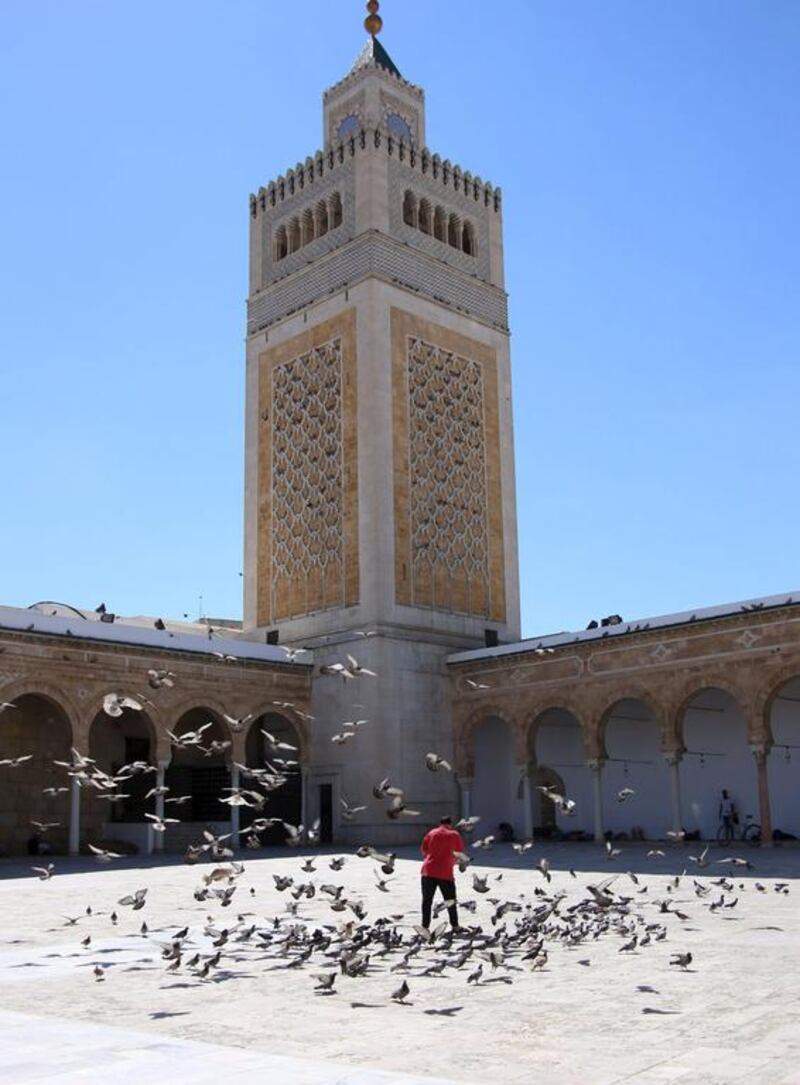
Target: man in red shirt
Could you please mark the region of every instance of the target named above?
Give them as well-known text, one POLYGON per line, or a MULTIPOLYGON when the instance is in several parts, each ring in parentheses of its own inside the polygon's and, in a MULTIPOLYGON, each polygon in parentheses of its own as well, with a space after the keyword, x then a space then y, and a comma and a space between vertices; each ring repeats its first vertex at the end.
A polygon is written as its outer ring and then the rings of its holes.
POLYGON ((456 902, 456 890, 453 872, 455 859, 453 853, 465 851, 465 845, 459 833, 452 828, 452 819, 448 816, 441 818, 439 826, 429 831, 422 841, 421 850, 424 857, 421 873, 422 897, 422 927, 429 928, 432 905, 436 889, 439 889, 445 901, 449 902, 448 914, 451 925, 454 929, 458 929, 458 916, 456 902))

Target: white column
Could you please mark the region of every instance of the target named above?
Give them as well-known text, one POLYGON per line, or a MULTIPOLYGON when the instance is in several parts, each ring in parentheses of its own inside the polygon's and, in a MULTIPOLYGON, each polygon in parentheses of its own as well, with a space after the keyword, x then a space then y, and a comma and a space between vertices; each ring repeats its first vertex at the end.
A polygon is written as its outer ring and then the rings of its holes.
POLYGON ((522 775, 522 792, 524 807, 524 831, 526 840, 532 840, 534 834, 531 781, 529 769, 527 764, 521 767, 522 775))
MULTIPOLYGON (((231 845, 234 850, 238 850, 240 846, 240 807, 234 805, 230 807, 231 815, 230 819, 232 836, 231 841, 231 845)), ((238 789, 240 781, 240 771, 238 765, 232 764, 230 769, 231 783, 231 788, 238 789)), ((234 790, 231 794, 237 794, 234 790)))
POLYGON ((751 749, 755 759, 757 771, 757 778, 761 831, 761 847, 773 847, 771 809, 767 763, 770 747, 765 743, 751 745, 751 749))
MULTIPOLYGON (((163 852, 165 845, 165 833, 152 833, 149 843, 154 850, 158 852, 163 852)), ((168 762, 158 760, 157 764, 156 783, 156 787, 160 789, 164 786, 165 772, 168 762)), ((160 818, 164 818, 165 808, 165 797, 163 793, 158 793, 155 798, 155 813, 160 818)))
POLYGON ((672 816, 672 831, 679 834, 682 829, 682 814, 680 780, 680 768, 681 754, 677 752, 669 752, 665 757, 670 773, 672 816))
POLYGON ((471 795, 473 779, 469 777, 459 777, 459 781, 461 802, 461 818, 466 819, 471 816, 471 795))
POLYGON ((70 812, 69 835, 68 849, 70 855, 78 855, 80 846, 80 790, 79 781, 77 776, 70 777, 70 812))
POLYGON ((588 765, 592 773, 593 789, 594 835, 595 842, 600 843, 604 843, 602 795, 602 770, 603 764, 602 760, 589 760, 588 765))
POLYGON ((308 821, 309 810, 308 803, 308 788, 309 768, 306 766, 301 766, 301 824, 307 829, 309 828, 308 821))

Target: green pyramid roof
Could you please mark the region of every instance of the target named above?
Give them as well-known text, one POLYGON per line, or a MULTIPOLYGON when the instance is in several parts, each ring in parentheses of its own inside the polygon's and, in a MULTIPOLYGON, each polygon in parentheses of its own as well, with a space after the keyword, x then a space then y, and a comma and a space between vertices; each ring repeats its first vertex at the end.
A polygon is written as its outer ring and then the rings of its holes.
POLYGON ((362 68, 368 67, 372 63, 384 69, 401 78, 403 78, 399 70, 392 60, 388 53, 375 37, 371 36, 351 69, 351 74, 362 68))

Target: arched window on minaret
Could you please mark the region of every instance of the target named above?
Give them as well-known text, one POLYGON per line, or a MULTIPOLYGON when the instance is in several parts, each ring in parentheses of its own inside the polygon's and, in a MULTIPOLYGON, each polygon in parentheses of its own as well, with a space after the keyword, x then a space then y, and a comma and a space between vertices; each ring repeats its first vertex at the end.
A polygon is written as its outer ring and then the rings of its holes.
POLYGON ((451 214, 449 219, 448 236, 449 245, 459 249, 461 248, 461 226, 458 218, 455 214, 451 214))
POLYGON ((433 234, 436 239, 443 241, 447 240, 446 234, 447 230, 446 225, 446 214, 444 210, 441 206, 437 206, 434 213, 433 230, 433 234))
POLYGON ((431 207, 427 199, 423 198, 420 202, 419 207, 419 212, 418 225, 420 230, 424 233, 431 234, 432 230, 431 219, 431 207))
POLYGON ((322 200, 317 204, 316 211, 316 237, 323 237, 328 231, 328 210, 326 201, 322 200))
POLYGON ((342 224, 343 219, 343 215, 341 197, 339 193, 335 192, 329 197, 329 217, 330 229, 335 229, 342 224))
POLYGON ((276 262, 285 258, 288 252, 287 232, 285 226, 281 226, 276 230, 274 238, 274 259, 276 262))
POLYGON ((300 222, 298 217, 294 217, 290 222, 288 228, 288 249, 289 253, 293 253, 301 247, 301 231, 300 222))
POLYGON ((403 220, 405 224, 413 227, 417 227, 417 200, 415 196, 410 190, 406 190, 404 197, 403 208, 403 220))
POLYGON ((474 256, 476 254, 475 233, 473 225, 469 222, 465 221, 463 225, 462 242, 462 249, 465 254, 474 256))
POLYGON ((302 244, 306 245, 315 239, 315 227, 313 211, 309 208, 304 212, 302 222, 302 244))

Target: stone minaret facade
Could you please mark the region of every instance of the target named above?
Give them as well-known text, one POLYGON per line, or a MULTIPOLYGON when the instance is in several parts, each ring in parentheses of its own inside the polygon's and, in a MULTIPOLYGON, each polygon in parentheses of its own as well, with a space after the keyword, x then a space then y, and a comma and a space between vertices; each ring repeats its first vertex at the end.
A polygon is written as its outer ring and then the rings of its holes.
MULTIPOLYGON (((429 748, 446 756, 453 744, 444 656, 453 651, 520 636, 509 342, 503 272, 501 191, 426 148, 424 91, 405 80, 373 33, 350 73, 323 96, 324 147, 250 198, 250 279, 247 349, 245 635, 311 646, 319 663, 351 653, 380 676, 348 682, 326 677, 315 682, 315 745, 307 783, 310 815, 320 800, 361 799, 372 774, 402 776, 411 800, 430 819, 455 800, 452 781, 425 772, 423 755, 429 748), (355 715, 371 720, 342 751, 329 742, 339 723, 355 715)), ((379 822, 382 810, 373 808, 359 820, 359 837, 373 821, 370 840, 397 838, 399 822, 379 822)))

